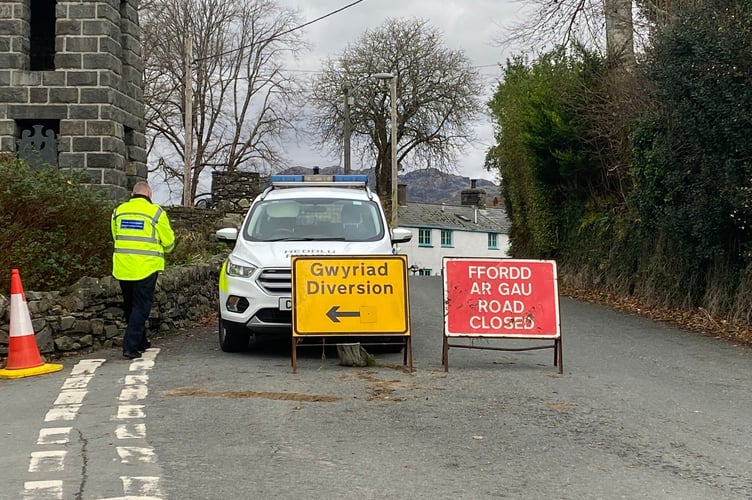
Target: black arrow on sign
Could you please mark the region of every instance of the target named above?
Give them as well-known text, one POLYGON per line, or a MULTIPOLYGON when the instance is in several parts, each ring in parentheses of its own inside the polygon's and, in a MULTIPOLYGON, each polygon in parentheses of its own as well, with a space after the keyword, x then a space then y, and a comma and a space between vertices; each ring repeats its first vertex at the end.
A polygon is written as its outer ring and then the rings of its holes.
POLYGON ((340 317, 359 317, 361 312, 355 311, 345 311, 339 312, 339 306, 335 304, 326 314, 332 322, 338 323, 340 317))

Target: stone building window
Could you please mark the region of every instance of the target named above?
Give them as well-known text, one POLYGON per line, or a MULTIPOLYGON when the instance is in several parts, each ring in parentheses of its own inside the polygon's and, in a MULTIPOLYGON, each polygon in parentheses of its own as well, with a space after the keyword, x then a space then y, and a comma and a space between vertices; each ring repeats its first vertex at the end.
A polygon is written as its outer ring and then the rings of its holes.
POLYGON ((56 0, 35 0, 30 2, 31 6, 30 13, 30 61, 30 70, 34 71, 55 70, 55 44, 56 22, 56 0))
POLYGON ((59 120, 16 120, 18 133, 17 142, 17 147, 18 157, 25 160, 31 165, 36 168, 42 168, 46 165, 57 166, 59 126, 59 120))

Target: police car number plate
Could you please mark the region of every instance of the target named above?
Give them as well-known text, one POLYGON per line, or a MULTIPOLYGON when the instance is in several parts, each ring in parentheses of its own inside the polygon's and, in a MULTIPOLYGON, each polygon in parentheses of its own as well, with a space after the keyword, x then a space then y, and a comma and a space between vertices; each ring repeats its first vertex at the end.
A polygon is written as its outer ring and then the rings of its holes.
POLYGON ((290 311, 292 308, 292 299, 288 297, 283 297, 279 299, 279 309, 285 311, 290 311))

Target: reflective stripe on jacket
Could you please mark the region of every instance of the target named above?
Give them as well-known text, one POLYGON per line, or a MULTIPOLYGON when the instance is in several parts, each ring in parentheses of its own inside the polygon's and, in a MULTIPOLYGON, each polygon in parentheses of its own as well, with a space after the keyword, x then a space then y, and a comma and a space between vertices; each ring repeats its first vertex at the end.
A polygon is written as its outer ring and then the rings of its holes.
POLYGON ((152 203, 145 196, 135 195, 130 200, 119 205, 113 212, 111 223, 112 236, 114 241, 113 268, 112 274, 116 279, 130 281, 140 280, 158 271, 164 270, 165 265, 164 254, 173 250, 175 243, 175 237, 166 213, 161 207, 152 203))

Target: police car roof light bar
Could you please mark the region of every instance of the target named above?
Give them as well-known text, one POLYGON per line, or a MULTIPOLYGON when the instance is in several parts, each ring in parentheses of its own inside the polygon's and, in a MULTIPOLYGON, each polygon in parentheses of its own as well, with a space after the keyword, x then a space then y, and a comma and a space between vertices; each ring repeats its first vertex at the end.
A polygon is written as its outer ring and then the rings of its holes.
POLYGON ((270 180, 273 187, 293 187, 316 186, 343 187, 356 187, 363 188, 367 186, 368 175, 271 175, 270 180))

